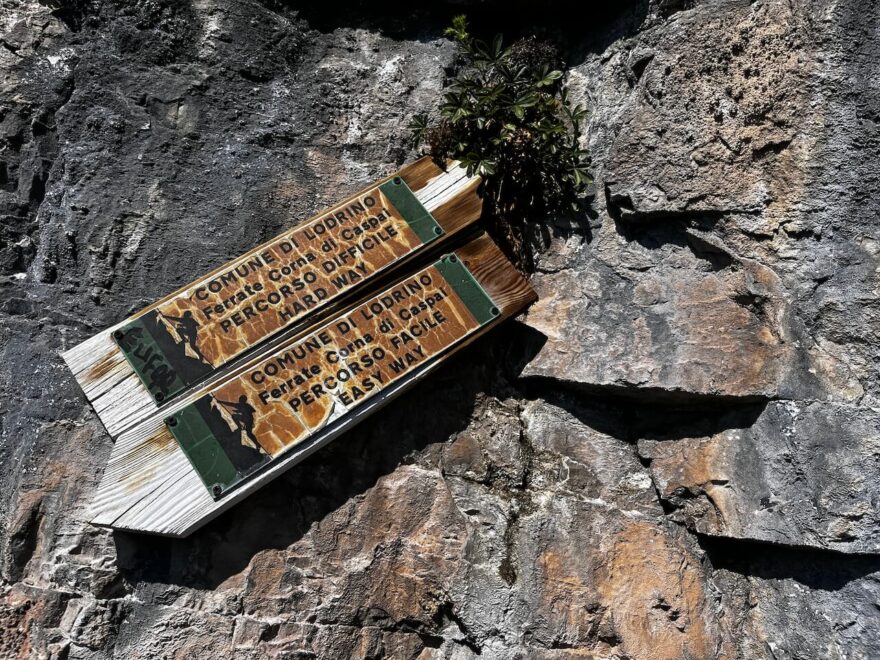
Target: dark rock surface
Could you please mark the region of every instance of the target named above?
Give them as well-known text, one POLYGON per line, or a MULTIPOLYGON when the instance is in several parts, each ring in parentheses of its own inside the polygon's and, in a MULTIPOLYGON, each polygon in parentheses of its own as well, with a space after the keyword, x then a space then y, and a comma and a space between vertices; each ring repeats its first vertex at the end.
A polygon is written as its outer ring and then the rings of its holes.
MULTIPOLYGON (((85 511, 111 445, 57 353, 413 157, 404 127, 412 114, 435 105, 454 53, 441 30, 462 3, 419 9, 404 5, 144 0, 6 0, 0 3, 0 641, 2 658, 396 657, 865 658, 880 656, 880 336, 880 231, 878 227, 880 9, 857 0, 639 1, 600 11, 590 21, 563 2, 545 13, 549 32, 566 44, 571 92, 593 108, 586 140, 594 155, 597 195, 587 223, 552 222, 533 281, 542 298, 527 315, 483 340, 379 418, 371 420, 188 539, 176 541, 114 533, 87 525, 85 511)), ((489 29, 530 30, 537 10, 469 3, 489 29)))

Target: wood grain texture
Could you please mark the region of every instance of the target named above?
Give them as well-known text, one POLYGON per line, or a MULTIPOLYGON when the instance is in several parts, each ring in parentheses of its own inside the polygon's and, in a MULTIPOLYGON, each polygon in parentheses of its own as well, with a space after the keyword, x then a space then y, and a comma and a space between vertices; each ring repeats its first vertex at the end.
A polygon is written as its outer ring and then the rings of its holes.
MULTIPOLYGON (((95 335, 62 355, 109 434, 114 438, 150 417, 168 409, 169 405, 157 406, 112 338, 112 333, 134 319, 142 316, 193 286, 188 284, 121 322, 95 335)), ((378 181, 384 182, 398 175, 405 180, 420 201, 446 232, 442 240, 451 238, 478 219, 481 211, 481 201, 477 192, 480 181, 478 177, 468 177, 465 171, 451 162, 445 172, 429 158, 425 157, 405 166, 398 172, 378 181)), ((331 300, 302 319, 263 341, 251 352, 262 353, 344 308, 366 288, 404 268, 424 250, 418 251, 396 262, 383 273, 331 300)), ((234 366, 234 362, 209 374, 203 383, 215 383, 224 378, 234 366)), ((229 267, 227 263, 201 277, 198 282, 206 281, 229 267)), ((236 260, 259 252, 275 238, 248 251, 236 260)), ((362 194, 362 190, 339 203, 344 204, 362 194)), ((434 249, 441 241, 434 241, 423 249, 434 249)), ((318 214, 307 222, 322 215, 318 214)))
POLYGON ((483 234, 455 251, 499 308, 504 316, 510 316, 537 300, 537 295, 528 282, 512 265, 488 235, 483 234))
MULTIPOLYGON (((429 375, 447 359, 505 319, 515 315, 536 299, 534 291, 487 236, 481 235, 455 252, 497 304, 502 313, 499 317, 429 361, 329 426, 296 445, 267 466, 260 473, 216 501, 210 495, 196 472, 160 418, 155 416, 119 436, 92 504, 91 520, 95 524, 133 531, 179 537, 187 535, 386 405, 396 397, 429 375)), ((172 414, 211 389, 205 387, 171 406, 167 413, 172 414)), ((260 361, 255 359, 240 367, 235 375, 242 373, 260 361)))

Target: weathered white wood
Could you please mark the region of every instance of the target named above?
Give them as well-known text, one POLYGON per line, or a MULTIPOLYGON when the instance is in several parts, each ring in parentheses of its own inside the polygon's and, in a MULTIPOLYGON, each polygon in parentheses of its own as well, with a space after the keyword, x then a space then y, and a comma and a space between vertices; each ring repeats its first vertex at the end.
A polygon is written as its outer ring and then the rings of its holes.
MULTIPOLYGON (((217 501, 212 498, 173 437, 165 450, 150 450, 150 442, 156 435, 169 433, 160 419, 152 419, 130 432, 135 437, 127 438, 127 451, 119 452, 118 442, 93 504, 90 521, 96 525, 166 536, 185 537, 342 434, 424 378, 442 364, 442 357, 427 364, 396 383, 354 411, 303 443, 295 446, 267 467, 258 477, 246 482, 217 501)), ((464 347, 475 335, 455 347, 448 355, 464 347)))
MULTIPOLYGON (((436 370, 449 356, 459 351, 506 318, 518 312, 535 299, 534 291, 506 260, 495 245, 484 236, 455 251, 502 311, 501 316, 467 336, 335 422, 292 447, 257 474, 216 501, 211 496, 187 458, 160 418, 153 417, 121 435, 115 446, 92 504, 91 519, 94 524, 133 531, 177 537, 186 536, 366 418, 436 370)), ((172 414, 203 394, 207 387, 169 407, 166 414, 172 414)), ((230 379, 248 370, 265 358, 265 353, 237 369, 230 379)))
MULTIPOLYGON (((154 402, 147 389, 136 375, 112 338, 112 333, 136 317, 157 306, 178 292, 174 292, 141 312, 101 332, 61 354, 108 432, 114 438, 159 412, 159 408, 154 402)), ((414 194, 429 212, 435 213, 478 185, 479 177, 469 177, 464 169, 455 163, 445 171, 433 177, 422 187, 414 190, 414 194)), ((263 354, 282 341, 301 331, 309 322, 305 320, 278 334, 277 338, 256 349, 256 353, 263 354)), ((228 375, 229 368, 218 369, 205 383, 214 383, 228 375)), ((169 406, 162 406, 163 413, 168 414, 169 406)))

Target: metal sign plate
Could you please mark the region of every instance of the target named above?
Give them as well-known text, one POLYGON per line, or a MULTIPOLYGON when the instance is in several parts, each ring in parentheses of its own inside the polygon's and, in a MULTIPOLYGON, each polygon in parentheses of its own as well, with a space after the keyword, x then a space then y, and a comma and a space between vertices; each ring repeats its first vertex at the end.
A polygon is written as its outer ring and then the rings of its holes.
POLYGON ((293 324, 445 233, 400 177, 396 177, 282 235, 258 251, 239 258, 115 332, 113 336, 124 355, 157 404, 168 400, 282 329, 293 324))
POLYGON ((166 424, 215 499, 290 449, 347 415, 397 381, 434 358, 499 316, 499 309, 457 257, 449 255, 293 343, 283 347, 245 373, 221 385, 167 419, 166 424))

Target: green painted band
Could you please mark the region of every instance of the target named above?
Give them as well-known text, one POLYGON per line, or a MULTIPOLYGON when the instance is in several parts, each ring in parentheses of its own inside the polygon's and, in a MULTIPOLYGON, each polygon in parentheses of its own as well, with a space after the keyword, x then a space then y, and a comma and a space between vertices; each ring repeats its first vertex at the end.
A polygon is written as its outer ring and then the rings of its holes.
POLYGON ((443 257, 434 264, 462 301, 467 307, 481 326, 490 322, 500 316, 500 311, 493 300, 474 277, 470 271, 455 254, 451 254, 443 257))
POLYGON ((195 405, 189 405, 167 419, 166 424, 208 490, 215 499, 230 487, 239 481, 241 476, 232 463, 200 412, 195 405))
POLYGON ((127 324, 112 334, 124 357, 156 403, 160 404, 184 390, 187 385, 180 377, 159 344, 144 316, 127 324))
POLYGON ((380 185, 379 189, 393 205, 410 227, 423 243, 430 243, 444 234, 443 228, 439 225, 430 212, 426 209, 401 177, 395 177, 380 185))

